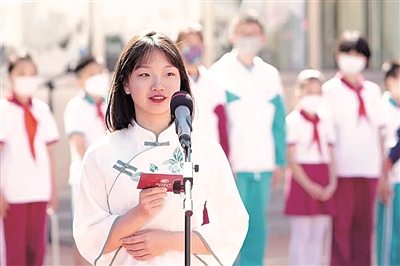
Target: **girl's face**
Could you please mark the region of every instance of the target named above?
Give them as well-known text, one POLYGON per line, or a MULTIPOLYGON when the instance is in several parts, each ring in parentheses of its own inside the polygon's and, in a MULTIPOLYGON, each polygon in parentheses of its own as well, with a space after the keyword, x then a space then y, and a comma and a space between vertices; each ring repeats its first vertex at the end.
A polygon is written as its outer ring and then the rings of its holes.
POLYGON ((301 91, 301 97, 308 95, 322 95, 322 91, 321 87, 322 85, 320 81, 316 79, 311 79, 308 81, 302 86, 301 91))
POLYGON ((9 80, 11 84, 12 87, 14 87, 15 83, 15 79, 19 77, 28 76, 37 76, 37 72, 35 64, 32 61, 28 60, 22 60, 18 62, 17 62, 9 75, 9 80))
POLYGON ((396 101, 400 102, 400 68, 399 70, 398 68, 396 77, 393 77, 391 76, 387 78, 386 83, 387 88, 391 94, 392 96, 396 101))
POLYGON ((180 90, 180 77, 179 70, 169 62, 162 51, 155 49, 147 62, 143 62, 138 68, 133 70, 127 82, 124 87, 125 93, 130 94, 134 103, 136 119, 138 121, 143 121, 143 119, 165 119, 169 121, 171 119, 170 110, 170 99, 173 93, 180 90))
POLYGON ((93 62, 84 67, 79 74, 78 81, 78 85, 82 88, 84 88, 87 93, 93 98, 97 101, 101 99, 106 96, 109 89, 110 83, 108 74, 108 70, 99 64, 95 62, 93 62))
POLYGON ((261 49, 263 44, 265 40, 265 37, 259 24, 252 22, 246 22, 238 25, 235 32, 230 38, 231 43, 236 50, 237 50, 239 55, 247 57, 253 57, 257 55, 261 49))
POLYGON ((316 113, 319 108, 320 108, 322 101, 322 92, 321 85, 322 85, 320 81, 316 79, 310 79, 302 86, 300 94, 300 98, 299 107, 303 110, 309 113, 316 113))
POLYGON ((246 22, 239 25, 238 25, 233 37, 234 37, 233 41, 237 41, 236 37, 237 38, 244 37, 251 37, 260 38, 260 39, 264 37, 261 27, 256 23, 250 22, 246 22))
POLYGON ((189 33, 183 38, 181 43, 179 44, 179 48, 182 54, 183 59, 185 64, 190 66, 194 66, 199 64, 202 58, 203 52, 203 43, 201 38, 199 34, 193 33, 189 33))
POLYGON ((346 76, 351 76, 358 75, 366 68, 367 62, 367 57, 364 55, 354 50, 350 50, 349 52, 341 52, 336 55, 336 61, 339 68, 342 73, 346 76))
POLYGON ((106 73, 106 70, 99 64, 95 62, 93 62, 84 67, 79 74, 79 77, 77 82, 80 87, 84 88, 86 80, 91 77, 96 75, 106 73))

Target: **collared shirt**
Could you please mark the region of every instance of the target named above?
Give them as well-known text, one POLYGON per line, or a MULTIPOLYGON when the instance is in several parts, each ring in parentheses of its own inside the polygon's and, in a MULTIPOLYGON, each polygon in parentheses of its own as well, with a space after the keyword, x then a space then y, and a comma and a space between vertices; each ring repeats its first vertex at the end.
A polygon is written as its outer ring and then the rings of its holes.
MULTIPOLYGON (((65 132, 68 138, 73 134, 81 134, 84 138, 86 149, 97 139, 105 135, 106 133, 105 122, 98 115, 96 107, 96 102, 85 93, 82 90, 67 103, 64 113, 64 120, 65 132)), ((79 180, 79 172, 81 161, 81 157, 74 144, 70 142, 70 147, 71 161, 69 173, 69 185, 76 185, 79 180)), ((105 102, 103 102, 101 108, 104 115, 107 108, 105 102)))
POLYGON ((24 109, 13 102, 3 99, 0 100, 0 142, 3 144, 1 160, 1 189, 9 203, 25 203, 41 201, 47 201, 50 199, 52 187, 51 170, 51 165, 47 145, 57 142, 59 139, 59 131, 53 115, 46 103, 36 98, 32 98, 31 105, 31 111, 37 122, 37 127, 33 145, 34 144, 36 159, 33 158, 30 149, 28 138, 26 132, 24 118, 24 109))
POLYGON ((284 166, 286 162, 285 123, 286 112, 283 97, 283 87, 280 75, 277 69, 271 65, 266 63, 259 57, 254 57, 252 69, 248 69, 243 63, 238 60, 236 52, 233 51, 224 55, 215 63, 210 67, 209 71, 225 87, 225 101, 228 124, 229 148, 229 158, 234 172, 256 172, 273 171, 277 165, 284 166))
POLYGON ((384 125, 384 119, 380 103, 381 93, 380 87, 376 84, 369 81, 364 81, 361 93, 365 107, 367 117, 359 117, 359 101, 358 97, 354 91, 347 87, 337 75, 323 84, 323 94, 331 114, 336 136, 335 155, 338 176, 343 177, 358 177, 377 178, 381 175, 382 157, 380 132, 384 125))
MULTIPOLYGON (((175 132, 175 126, 171 125, 157 137, 151 132, 136 124, 125 129, 110 133, 94 142, 87 151, 83 160, 82 173, 74 218, 74 238, 81 253, 91 263, 97 260, 98 265, 109 264, 114 258, 114 265, 184 265, 184 252, 172 251, 144 262, 138 262, 124 250, 111 252, 101 256, 101 252, 118 217, 137 205, 139 198, 138 182, 141 172, 169 174, 183 173, 184 155, 175 132)), ((232 265, 241 247, 247 232, 248 215, 236 187, 229 164, 223 151, 219 144, 193 132, 191 136, 192 142, 191 163, 199 165, 199 173, 193 173, 193 215, 191 219, 192 228, 208 246, 213 255, 192 255, 191 261, 193 265, 202 265, 201 261, 205 261, 209 265, 232 265), (210 224, 203 226, 203 208, 206 201, 210 224)), ((169 191, 163 209, 143 225, 139 230, 152 228, 170 231, 184 231, 185 225, 184 220, 183 197, 169 191)))
POLYGON ((312 164, 329 163, 331 159, 329 152, 328 145, 334 145, 335 141, 335 137, 332 123, 324 112, 318 112, 320 120, 317 126, 321 148, 321 153, 319 150, 317 144, 313 139, 313 124, 309 122, 301 115, 299 110, 295 109, 286 117, 287 133, 287 145, 296 145, 295 158, 296 162, 301 164, 312 164))

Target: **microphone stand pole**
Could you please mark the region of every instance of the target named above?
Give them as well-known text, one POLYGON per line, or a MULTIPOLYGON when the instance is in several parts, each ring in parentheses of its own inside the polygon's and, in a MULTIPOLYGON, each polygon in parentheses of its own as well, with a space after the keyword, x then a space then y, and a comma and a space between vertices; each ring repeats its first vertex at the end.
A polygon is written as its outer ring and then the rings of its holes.
POLYGON ((193 175, 193 170, 198 171, 198 164, 194 168, 191 159, 191 152, 190 141, 184 140, 181 143, 184 150, 185 156, 185 160, 183 168, 183 184, 180 183, 180 180, 175 180, 173 186, 173 192, 176 194, 180 194, 184 190, 185 198, 183 204, 185 211, 185 266, 191 266, 191 217, 193 214, 193 201, 192 197, 193 175))
POLYGON ((193 175, 193 165, 191 161, 191 150, 190 146, 186 146, 184 150, 185 152, 185 160, 183 170, 183 180, 185 197, 184 201, 185 217, 185 266, 191 265, 191 249, 190 251, 191 245, 191 217, 193 213, 193 201, 192 197, 193 175))

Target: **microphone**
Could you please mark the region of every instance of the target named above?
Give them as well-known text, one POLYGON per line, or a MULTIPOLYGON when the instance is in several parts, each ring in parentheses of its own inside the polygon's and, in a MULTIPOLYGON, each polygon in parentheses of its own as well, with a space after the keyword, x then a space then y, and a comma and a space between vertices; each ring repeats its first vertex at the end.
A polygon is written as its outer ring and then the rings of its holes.
POLYGON ((183 91, 177 91, 172 95, 170 105, 171 114, 174 118, 175 122, 176 130, 182 148, 187 149, 191 147, 191 142, 192 120, 193 102, 191 96, 187 92, 183 91))

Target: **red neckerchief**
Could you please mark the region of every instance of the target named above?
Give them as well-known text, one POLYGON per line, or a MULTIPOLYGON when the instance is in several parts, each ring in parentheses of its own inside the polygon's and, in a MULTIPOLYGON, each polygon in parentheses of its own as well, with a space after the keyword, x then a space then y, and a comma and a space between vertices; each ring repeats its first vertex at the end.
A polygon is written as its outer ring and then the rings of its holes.
POLYGON ((31 153, 34 159, 36 159, 34 145, 34 139, 36 134, 37 128, 37 121, 30 110, 32 106, 32 100, 30 97, 28 103, 24 105, 15 97, 14 93, 9 93, 11 94, 7 96, 7 100, 19 106, 24 109, 24 116, 26 132, 28 137, 30 148, 31 153))
POLYGON ((96 102, 95 106, 96 105, 97 116, 103 121, 104 121, 104 115, 101 108, 103 102, 102 101, 96 102))
POLYGON ((361 84, 357 87, 356 87, 345 79, 341 73, 337 73, 339 74, 337 76, 340 78, 341 82, 345 84, 348 88, 356 93, 359 103, 358 116, 359 118, 364 117, 368 120, 368 119, 365 106, 364 101, 361 95, 361 91, 365 88, 363 86, 364 80, 361 76, 361 78, 359 78, 359 84, 361 84))
POLYGON ((96 102, 95 106, 96 106, 97 115, 101 120, 105 128, 106 126, 105 121, 105 117, 101 107, 103 103, 103 101, 98 101, 100 102, 96 102))
POLYGON ((319 116, 316 113, 314 117, 312 117, 304 111, 305 110, 300 109, 300 113, 306 121, 307 121, 313 124, 313 137, 312 141, 317 143, 318 149, 321 155, 322 155, 322 151, 320 139, 318 129, 317 127, 320 120, 319 116))

